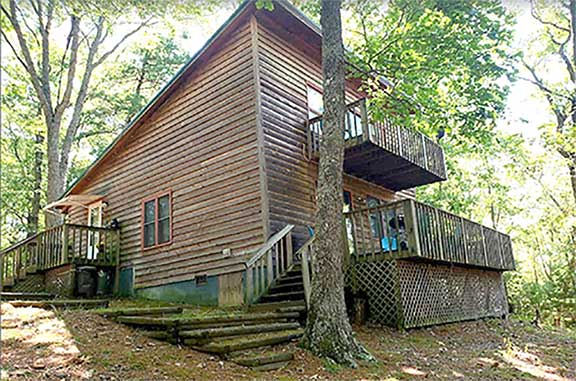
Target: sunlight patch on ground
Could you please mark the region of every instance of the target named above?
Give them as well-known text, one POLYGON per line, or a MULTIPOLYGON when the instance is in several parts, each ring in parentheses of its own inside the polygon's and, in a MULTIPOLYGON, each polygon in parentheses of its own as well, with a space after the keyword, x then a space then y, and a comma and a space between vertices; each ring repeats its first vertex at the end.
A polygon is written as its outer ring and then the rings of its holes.
POLYGON ((2 377, 9 379, 36 377, 47 377, 65 375, 74 376, 78 379, 90 379, 91 373, 82 366, 84 360, 72 336, 68 330, 64 322, 57 317, 54 312, 32 307, 22 308, 15 308, 8 303, 3 303, 1 307, 2 319, 2 351, 1 355, 2 369, 2 377))
POLYGON ((557 369, 553 367, 542 364, 538 356, 515 348, 510 348, 502 353, 502 358, 509 364, 521 371, 529 374, 537 378, 548 381, 573 381, 573 380, 557 374, 557 369))
POLYGON ((402 372, 410 375, 415 376, 425 377, 428 374, 424 372, 417 369, 413 367, 403 367, 402 370, 402 372))

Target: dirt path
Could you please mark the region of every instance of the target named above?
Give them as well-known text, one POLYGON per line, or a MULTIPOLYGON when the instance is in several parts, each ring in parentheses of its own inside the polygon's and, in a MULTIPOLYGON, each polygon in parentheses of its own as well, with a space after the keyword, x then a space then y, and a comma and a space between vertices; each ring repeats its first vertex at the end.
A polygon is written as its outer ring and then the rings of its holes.
POLYGON ((68 311, 57 313, 31 308, 15 308, 2 304, 2 380, 219 380, 355 380, 521 380, 576 381, 576 334, 560 330, 544 330, 519 323, 503 323, 497 320, 471 322, 403 332, 385 328, 357 328, 358 337, 379 360, 374 363, 364 363, 357 369, 343 369, 316 358, 293 345, 297 357, 286 369, 268 373, 256 373, 247 369, 189 349, 150 339, 133 330, 86 311, 68 311))

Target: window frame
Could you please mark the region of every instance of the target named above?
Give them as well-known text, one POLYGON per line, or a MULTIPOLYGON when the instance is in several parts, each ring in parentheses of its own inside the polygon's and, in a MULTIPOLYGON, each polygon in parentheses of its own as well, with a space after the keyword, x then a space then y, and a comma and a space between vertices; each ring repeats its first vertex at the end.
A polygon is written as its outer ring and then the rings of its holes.
POLYGON ((168 189, 145 198, 141 200, 141 219, 140 223, 141 227, 141 250, 147 250, 166 246, 171 244, 173 240, 173 216, 172 193, 172 189, 168 189), (167 242, 158 243, 159 235, 159 199, 165 196, 168 196, 168 202, 169 234, 169 238, 167 242), (144 234, 145 220, 145 204, 151 201, 154 201, 154 244, 149 246, 145 246, 145 238, 144 234))

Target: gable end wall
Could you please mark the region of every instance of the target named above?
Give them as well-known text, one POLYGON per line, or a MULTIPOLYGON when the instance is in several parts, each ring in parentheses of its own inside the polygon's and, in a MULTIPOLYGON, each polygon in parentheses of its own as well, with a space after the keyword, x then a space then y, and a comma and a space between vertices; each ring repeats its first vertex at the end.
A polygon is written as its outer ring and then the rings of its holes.
MULTIPOLYGON (((103 195, 108 205, 105 210, 105 222, 117 217, 121 226, 121 267, 133 267, 135 271, 135 287, 140 288, 164 285, 193 279, 197 275, 216 275, 242 271, 244 254, 260 246, 264 239, 264 228, 261 205, 261 174, 258 151, 257 122, 254 67, 250 23, 244 22, 228 34, 222 46, 195 69, 178 89, 111 155, 102 162, 78 193, 103 195), (149 249, 141 249, 141 200, 163 190, 172 190, 173 239, 170 245, 149 249), (232 256, 223 254, 223 249, 231 249, 232 256)), ((71 214, 71 222, 87 224, 87 209, 74 208, 71 214)))

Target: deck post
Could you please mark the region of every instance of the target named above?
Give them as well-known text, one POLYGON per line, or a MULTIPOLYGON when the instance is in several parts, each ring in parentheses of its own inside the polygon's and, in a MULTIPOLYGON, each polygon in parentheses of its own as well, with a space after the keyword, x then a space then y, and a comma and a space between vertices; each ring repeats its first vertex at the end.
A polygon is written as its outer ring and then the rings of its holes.
POLYGON ((444 238, 442 231, 440 223, 440 218, 439 214, 438 209, 434 208, 434 214, 436 222, 436 226, 437 232, 438 242, 440 253, 440 258, 438 259, 445 260, 446 254, 444 251, 443 236, 444 238))
POLYGON ((459 216, 462 233, 463 240, 464 254, 464 262, 467 264, 469 264, 468 256, 467 237, 466 231, 465 228, 464 220, 461 216, 460 218, 459 216))
POLYGON ((307 309, 311 308, 310 307, 310 301, 311 287, 310 276, 309 261, 311 257, 311 246, 304 249, 302 253, 302 265, 301 263, 302 268, 303 284, 304 288, 305 300, 307 309))
POLYGON ((293 263, 293 259, 294 254, 293 249, 292 234, 290 231, 286 236, 286 247, 287 265, 288 269, 293 263))
MULTIPOLYGON (((409 210, 404 210, 406 223, 406 227, 408 235, 408 241, 409 249, 414 251, 415 255, 421 256, 420 238, 419 231, 417 215, 416 210, 416 204, 414 200, 410 199, 407 205, 409 210), (410 229, 407 228, 410 227, 410 229)), ((406 203, 404 206, 406 207, 406 203)))
POLYGON ((113 232, 115 244, 115 268, 114 266, 115 273, 114 278, 113 293, 118 296, 119 290, 120 265, 120 229, 117 229, 113 231, 113 232))
POLYGON ((482 239, 482 244, 484 259, 484 265, 488 265, 487 251, 486 246, 484 231, 484 227, 482 225, 480 228, 482 239))
POLYGON ((429 170, 427 150, 427 146, 424 134, 419 135, 421 136, 422 148, 423 152, 424 168, 427 170, 429 170))
POLYGON ((68 244, 69 226, 66 224, 63 225, 62 236, 62 247, 60 264, 65 264, 68 258, 68 250, 69 252, 68 244))
POLYGON ((371 137, 370 137, 368 121, 368 116, 366 104, 366 100, 364 99, 359 103, 361 112, 361 119, 362 133, 364 137, 363 140, 366 141, 370 141, 371 137))

